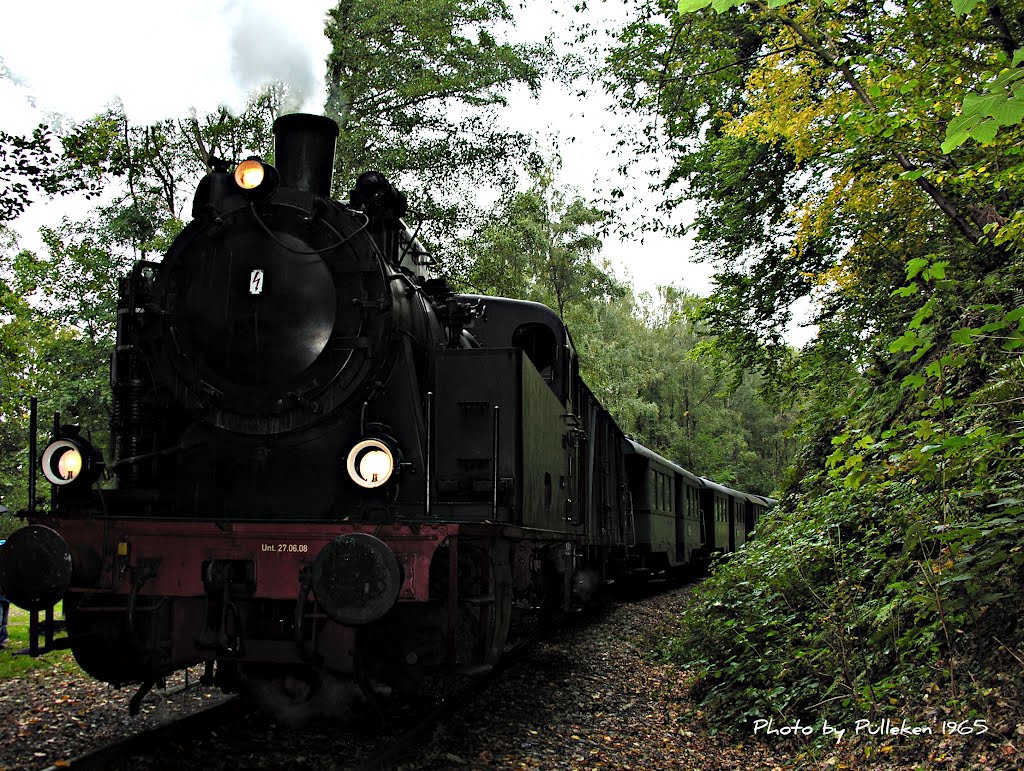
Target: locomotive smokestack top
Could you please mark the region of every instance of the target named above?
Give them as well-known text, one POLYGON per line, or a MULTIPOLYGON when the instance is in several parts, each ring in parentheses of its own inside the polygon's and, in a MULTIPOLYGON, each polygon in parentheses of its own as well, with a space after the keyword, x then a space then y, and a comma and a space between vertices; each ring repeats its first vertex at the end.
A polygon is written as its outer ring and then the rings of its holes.
POLYGON ((275 165, 280 175, 282 185, 308 191, 323 197, 330 197, 336 141, 339 133, 338 125, 331 119, 323 116, 299 113, 280 116, 273 124, 275 139, 275 165))

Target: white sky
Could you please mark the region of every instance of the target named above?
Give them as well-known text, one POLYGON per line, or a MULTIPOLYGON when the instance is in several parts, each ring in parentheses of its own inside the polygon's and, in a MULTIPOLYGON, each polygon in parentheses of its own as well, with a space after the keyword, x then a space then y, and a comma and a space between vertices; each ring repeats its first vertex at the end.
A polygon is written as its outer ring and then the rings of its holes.
MULTIPOLYGON (((139 2, 135 0, 39 0, 10 3, 0 27, 0 57, 20 86, 0 77, 0 128, 15 135, 29 132, 51 112, 79 121, 91 117, 116 98, 121 98, 130 121, 142 123, 187 115, 190 109, 208 113, 221 104, 240 108, 248 94, 268 80, 283 79, 298 85, 307 97, 302 109, 319 113, 324 99, 325 60, 330 48, 323 33, 323 20, 331 0, 187 0, 139 2), (244 41, 272 36, 276 44, 255 51, 244 41)), ((573 187, 586 198, 602 199, 612 187, 621 186, 611 133, 618 119, 609 111, 609 99, 594 87, 582 101, 571 90, 549 83, 537 101, 520 94, 513 99, 505 119, 508 125, 546 140, 555 136, 564 161, 559 183, 573 187)), ((712 266, 692 261, 690 239, 671 239, 647 233, 642 241, 606 239, 604 254, 620 277, 630 277, 638 291, 653 292, 658 284, 675 283, 701 295, 709 293, 712 266)), ((553 28, 564 29, 575 0, 531 1, 526 9, 516 9, 515 41, 539 40, 553 28)), ((81 217, 89 207, 84 203, 57 199, 34 203, 16 225, 26 246, 40 224, 55 224, 65 212, 81 217)), ((590 20, 603 24, 596 14, 621 14, 622 4, 595 4, 590 20)), ((813 330, 794 328, 786 336, 798 346, 813 336, 813 330)))

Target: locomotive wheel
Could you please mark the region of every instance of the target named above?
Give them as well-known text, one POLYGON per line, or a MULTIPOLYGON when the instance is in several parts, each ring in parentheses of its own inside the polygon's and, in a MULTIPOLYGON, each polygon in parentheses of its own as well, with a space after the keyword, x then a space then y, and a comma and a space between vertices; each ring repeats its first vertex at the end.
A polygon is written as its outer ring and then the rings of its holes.
POLYGON ((292 727, 300 727, 317 718, 350 718, 354 713, 354 709, 363 699, 359 687, 352 681, 337 677, 324 670, 308 666, 295 666, 285 667, 267 665, 247 669, 242 680, 245 695, 279 723, 292 727))
POLYGON ((493 666, 503 653, 511 622, 512 578, 507 546, 459 541, 458 546, 457 570, 458 580, 458 612, 456 620, 454 641, 449 641, 449 651, 454 652, 454 663, 459 670, 470 671, 493 666))

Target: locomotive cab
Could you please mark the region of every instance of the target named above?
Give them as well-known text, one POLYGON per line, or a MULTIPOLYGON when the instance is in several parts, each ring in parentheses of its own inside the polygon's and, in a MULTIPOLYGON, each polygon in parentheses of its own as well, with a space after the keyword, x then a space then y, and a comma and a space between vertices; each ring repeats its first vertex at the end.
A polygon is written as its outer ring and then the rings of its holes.
POLYGON ((578 380, 578 362, 573 344, 565 325, 554 311, 538 302, 468 295, 462 295, 466 300, 484 302, 486 309, 486 319, 473 325, 473 334, 483 348, 519 348, 566 408, 572 406, 572 384, 578 380))

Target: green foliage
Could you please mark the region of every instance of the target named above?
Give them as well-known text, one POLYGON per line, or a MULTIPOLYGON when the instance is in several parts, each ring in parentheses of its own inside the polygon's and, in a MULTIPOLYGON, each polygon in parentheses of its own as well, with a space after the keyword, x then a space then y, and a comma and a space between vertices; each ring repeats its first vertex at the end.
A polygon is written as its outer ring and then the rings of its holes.
POLYGON ((40 124, 33 132, 31 138, 12 135, 0 130, 0 223, 12 221, 24 211, 31 201, 31 189, 40 190, 50 195, 63 194, 80 191, 96 193, 98 188, 89 180, 75 176, 69 177, 62 173, 59 154, 52 148, 52 131, 48 126, 40 124))
MULTIPOLYGON (((46 257, 15 249, 13 242, 0 253, 0 276, 10 276, 9 281, 0 280, 0 356, 4 397, 0 410, 0 499, 13 513, 27 507, 28 441, 28 408, 30 396, 40 397, 40 443, 48 434, 48 417, 58 410, 64 423, 78 423, 100 434, 94 438, 100 447, 105 441, 110 403, 109 380, 109 356, 113 344, 116 315, 117 282, 131 263, 131 257, 115 249, 104 226, 75 224, 66 221, 56 229, 44 229, 43 240, 48 249, 46 257)), ((0 525, 0 534, 8 532, 16 525, 12 517, 0 525)))
POLYGON ((598 233, 608 216, 576 196, 570 198, 554 186, 554 171, 547 169, 532 176, 532 185, 528 190, 505 195, 496 205, 470 238, 463 240, 458 251, 470 263, 464 266, 465 283, 475 291, 536 301, 549 305, 564 318, 571 319, 596 301, 621 296, 624 290, 593 259, 602 246, 598 233))
POLYGON ((662 287, 656 305, 643 297, 638 304, 630 297, 615 300, 597 314, 592 324, 572 327, 586 380, 626 432, 639 441, 696 473, 767 495, 774 491, 793 452, 793 442, 787 434, 794 415, 785 399, 769 405, 761 393, 762 378, 738 365, 697 320, 703 301, 676 287, 662 287))
POLYGON ((1018 304, 1021 267, 1015 263, 977 280, 957 278, 942 261, 909 260, 905 279, 925 282, 904 332, 890 342, 887 369, 849 377, 849 396, 819 415, 798 458, 782 507, 759 530, 757 544, 717 570, 684 620, 683 635, 666 644, 665 654, 701 672, 701 695, 728 719, 741 722, 764 716, 843 721, 853 714, 904 716, 929 709, 923 695, 942 690, 950 707, 998 719, 986 699, 1000 680, 999 649, 1020 646, 1024 634, 1018 627, 1024 576, 1024 486, 1018 473, 1024 456, 1024 308, 1018 304))
MULTIPOLYGON (((953 118, 947 127, 946 138, 941 147, 943 153, 950 153, 970 138, 982 144, 994 142, 998 128, 1019 125, 1024 119, 1024 50, 1017 50, 1008 66, 984 79, 982 93, 969 93, 965 95, 959 115, 953 118)), ((1000 52, 996 60, 1005 64, 1007 60, 1006 52, 1000 52)))
POLYGON ((935 253, 954 262, 970 258, 990 267, 1002 261, 1022 235, 1019 111, 1016 106, 1018 4, 1000 4, 997 12, 958 17, 946 0, 917 0, 899 5, 867 6, 821 0, 783 3, 746 3, 723 13, 677 13, 670 2, 641 8, 607 59, 606 80, 624 108, 649 117, 649 126, 630 143, 639 153, 666 151, 673 160, 661 183, 669 214, 682 195, 702 202, 694 227, 702 254, 719 267, 706 321, 727 347, 781 388, 799 379, 779 336, 797 299, 813 295, 821 305, 820 322, 868 334, 825 334, 819 340, 836 359, 872 357, 872 332, 896 322, 891 292, 900 285, 903 256, 923 258, 935 253), (985 144, 950 145, 947 131, 976 132, 985 144), (965 89, 977 92, 962 105, 965 89))
POLYGON ((255 94, 241 114, 234 117, 224 108, 205 116, 194 115, 182 120, 165 120, 149 126, 131 125, 119 105, 73 128, 62 138, 63 152, 59 165, 64 176, 85 181, 95 188, 120 185, 120 194, 109 204, 96 210, 97 229, 102 229, 108 247, 129 251, 137 258, 165 251, 190 213, 191 195, 200 179, 211 170, 211 156, 234 163, 252 154, 271 159, 273 152, 272 124, 288 98, 287 88, 275 83, 255 94))
POLYGON ((341 129, 336 164, 336 190, 342 193, 358 173, 372 169, 388 174, 431 224, 431 234, 438 246, 453 242, 460 227, 473 223, 472 189, 483 185, 513 188, 517 167, 530 147, 529 137, 501 129, 496 110, 506 103, 506 95, 515 87, 539 88, 542 69, 552 58, 548 45, 515 45, 499 42, 497 29, 513 20, 503 0, 341 0, 329 13, 326 33, 333 46, 328 62, 326 114, 337 120, 341 129))

